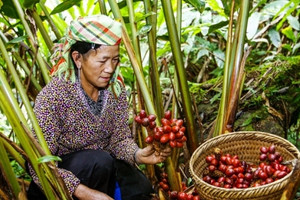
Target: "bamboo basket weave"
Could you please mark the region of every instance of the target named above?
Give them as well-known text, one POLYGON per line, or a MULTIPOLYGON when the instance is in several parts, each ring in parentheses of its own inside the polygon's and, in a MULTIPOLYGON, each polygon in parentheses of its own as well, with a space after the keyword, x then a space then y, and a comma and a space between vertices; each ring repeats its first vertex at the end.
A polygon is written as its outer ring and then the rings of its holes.
POLYGON ((191 158, 189 165, 192 178, 194 179, 196 188, 200 195, 201 199, 212 200, 276 200, 280 199, 284 189, 288 182, 293 170, 283 178, 273 182, 262 186, 239 189, 232 188, 228 189, 214 186, 207 183, 202 180, 202 175, 204 170, 207 165, 205 160, 206 156, 213 154, 215 148, 217 147, 221 149, 224 154, 228 153, 232 155, 238 155, 240 160, 243 160, 255 164, 259 164, 260 147, 265 146, 267 147, 274 143, 277 151, 283 156, 283 160, 287 161, 300 158, 300 154, 297 148, 287 140, 273 134, 263 132, 251 131, 244 131, 242 132, 234 132, 215 137, 208 140, 196 149, 191 158))

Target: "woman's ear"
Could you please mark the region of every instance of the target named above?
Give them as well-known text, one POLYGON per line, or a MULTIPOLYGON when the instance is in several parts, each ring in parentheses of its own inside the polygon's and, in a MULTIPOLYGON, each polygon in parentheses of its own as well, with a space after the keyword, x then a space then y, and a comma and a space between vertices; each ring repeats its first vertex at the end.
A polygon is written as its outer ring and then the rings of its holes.
POLYGON ((81 67, 82 58, 81 60, 82 57, 81 54, 77 51, 73 51, 71 55, 74 62, 77 68, 80 69, 81 67))

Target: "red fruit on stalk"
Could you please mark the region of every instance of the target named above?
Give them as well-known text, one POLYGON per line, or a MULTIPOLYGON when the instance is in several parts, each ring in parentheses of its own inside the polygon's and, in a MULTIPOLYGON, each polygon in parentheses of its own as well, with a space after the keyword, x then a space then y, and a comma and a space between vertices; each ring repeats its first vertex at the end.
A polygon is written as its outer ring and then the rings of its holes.
POLYGON ((260 150, 260 152, 265 154, 269 152, 269 149, 266 147, 261 147, 260 150))
POLYGON ((172 132, 177 133, 179 131, 179 127, 175 125, 176 126, 172 126, 172 132))
POLYGON ((169 121, 171 118, 171 112, 172 111, 168 110, 164 113, 164 118, 168 119, 169 121))
POLYGON ((171 142, 169 143, 172 148, 176 148, 177 147, 177 143, 174 139, 173 141, 169 141, 171 142))
POLYGON ((183 147, 183 143, 179 142, 178 141, 176 145, 177 147, 178 148, 179 148, 183 147))
POLYGON ((171 132, 172 129, 171 128, 169 125, 165 125, 164 127, 163 125, 163 131, 164 133, 168 133, 171 132))
POLYGON ((162 132, 155 132, 153 136, 156 141, 159 141, 161 137, 163 134, 162 132))
POLYGON ((170 125, 171 124, 169 120, 165 118, 163 118, 162 117, 161 122, 163 126, 168 125, 170 125))
POLYGON ((193 200, 200 200, 200 196, 198 195, 194 196, 193 195, 193 200))
POLYGON ((141 110, 139 114, 139 115, 141 118, 145 118, 147 115, 145 110, 141 110))
POLYGON ((187 194, 184 192, 179 192, 178 195, 178 200, 186 200, 187 198, 187 194))
POLYGON ((152 122, 150 121, 155 121, 156 120, 156 116, 154 114, 150 114, 148 117, 149 121, 152 122))
POLYGON ((184 135, 184 133, 180 131, 176 133, 176 138, 179 139, 183 137, 184 135))
POLYGON ((170 198, 175 200, 176 199, 178 198, 178 192, 176 191, 171 191, 170 194, 170 198))
POLYGON ((153 141, 153 136, 149 136, 147 137, 146 137, 145 141, 147 144, 151 144, 153 141))
POLYGON ((185 199, 189 200, 193 200, 193 195, 191 194, 187 194, 187 198, 185 199))
POLYGON ((178 119, 176 122, 176 125, 180 127, 183 125, 183 120, 182 119, 178 119))
POLYGON ((182 126, 180 129, 180 131, 185 132, 186 128, 182 126))
POLYGON ((154 129, 156 126, 156 122, 154 121, 150 121, 149 123, 149 127, 150 129, 154 129))
POLYGON ((149 125, 149 121, 148 118, 143 118, 142 121, 142 125, 146 127, 147 126, 149 125))
POLYGON ((182 136, 182 137, 177 139, 178 142, 182 142, 182 143, 187 141, 187 140, 186 136, 182 136))
POLYGON ((170 132, 169 135, 170 140, 172 141, 176 139, 176 136, 174 132, 170 132))
POLYGON ((139 124, 143 123, 142 122, 142 119, 138 114, 135 118, 135 121, 139 124))
POLYGON ((168 191, 169 189, 169 188, 168 184, 163 183, 165 184, 162 185, 162 189, 165 191, 168 191))
POLYGON ((162 135, 162 137, 160 138, 160 142, 164 144, 168 142, 169 140, 169 135, 167 134, 166 134, 162 135))

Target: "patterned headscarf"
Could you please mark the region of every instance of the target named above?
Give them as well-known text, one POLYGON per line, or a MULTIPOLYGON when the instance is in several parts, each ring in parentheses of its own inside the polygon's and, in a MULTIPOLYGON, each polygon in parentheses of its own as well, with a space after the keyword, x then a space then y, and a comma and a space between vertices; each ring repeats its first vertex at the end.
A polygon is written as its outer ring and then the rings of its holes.
MULTIPOLYGON (((58 43, 54 45, 54 52, 51 57, 51 61, 53 65, 53 67, 50 72, 52 76, 56 75, 60 77, 63 76, 67 79, 70 79, 73 83, 76 80, 74 68, 71 58, 70 54, 71 46, 77 42, 75 41, 82 41, 96 44, 112 46, 113 45, 119 45, 121 41, 122 29, 121 23, 114 20, 107 16, 103 15, 96 15, 94 16, 80 17, 76 20, 71 21, 70 25, 65 36, 58 43)), ((110 85, 113 85, 113 81, 117 81, 117 77, 119 69, 116 69, 114 76, 112 77, 110 85)), ((114 88, 118 90, 120 88, 114 88)))

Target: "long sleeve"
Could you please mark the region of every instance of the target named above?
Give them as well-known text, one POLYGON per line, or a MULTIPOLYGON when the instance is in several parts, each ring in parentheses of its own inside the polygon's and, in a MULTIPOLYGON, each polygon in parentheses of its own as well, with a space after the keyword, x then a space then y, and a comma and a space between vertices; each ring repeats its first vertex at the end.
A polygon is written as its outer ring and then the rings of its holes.
POLYGON ((111 139, 110 144, 110 151, 119 159, 125 160, 132 164, 134 163, 134 154, 138 147, 133 138, 128 123, 128 105, 126 97, 126 93, 124 89, 123 90, 121 94, 118 99, 115 99, 114 104, 114 114, 112 117, 112 127, 113 127, 111 139))

